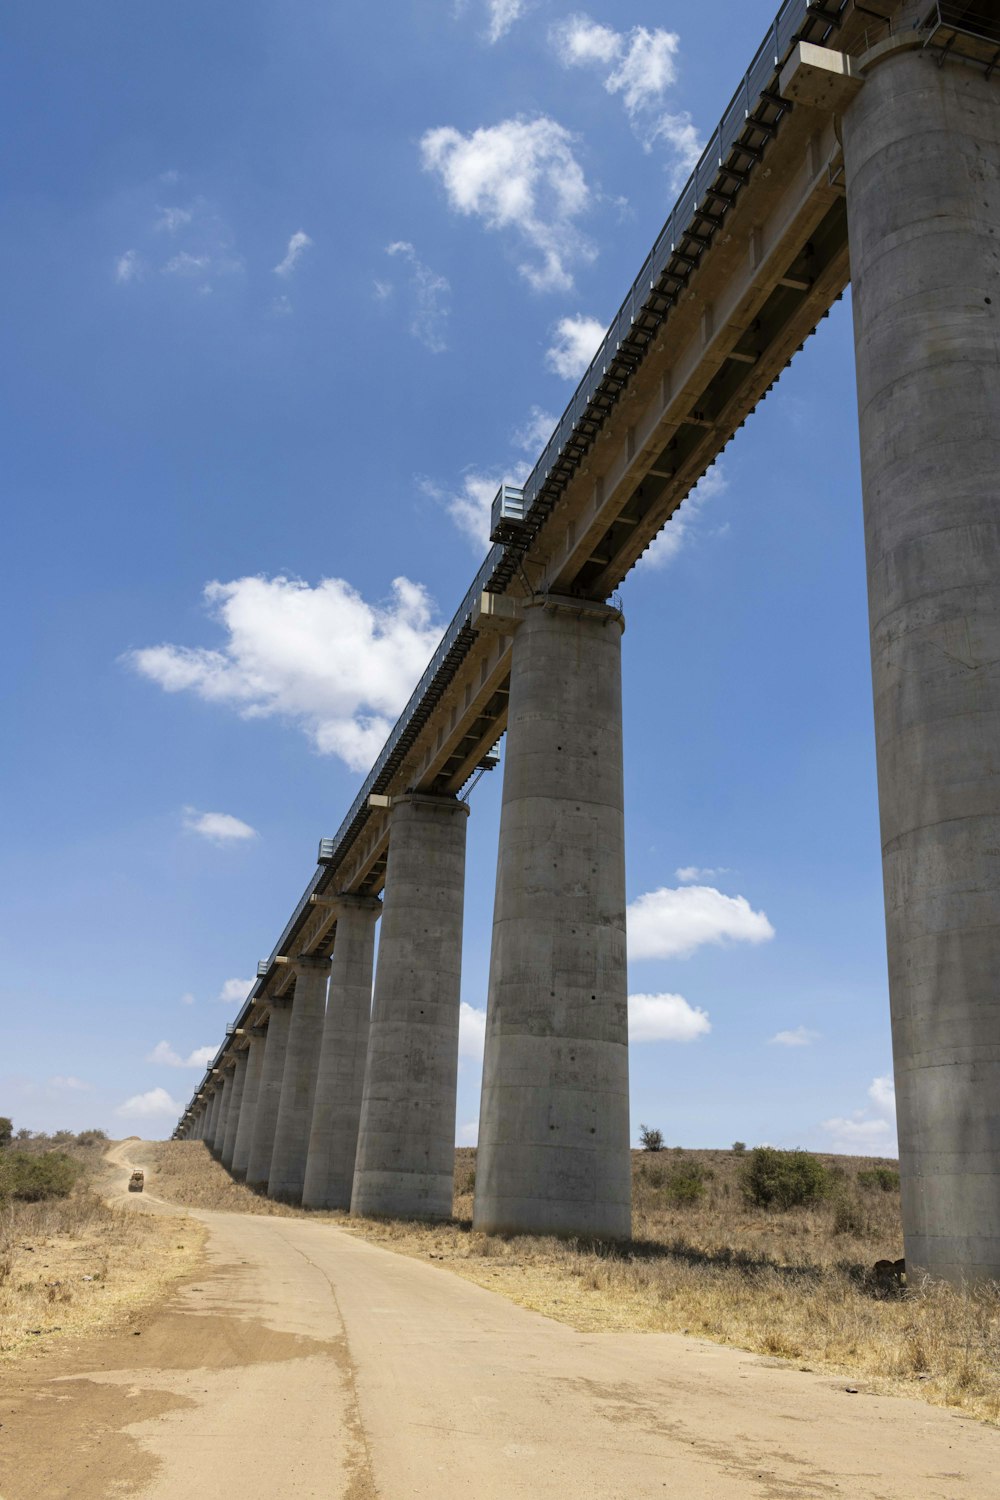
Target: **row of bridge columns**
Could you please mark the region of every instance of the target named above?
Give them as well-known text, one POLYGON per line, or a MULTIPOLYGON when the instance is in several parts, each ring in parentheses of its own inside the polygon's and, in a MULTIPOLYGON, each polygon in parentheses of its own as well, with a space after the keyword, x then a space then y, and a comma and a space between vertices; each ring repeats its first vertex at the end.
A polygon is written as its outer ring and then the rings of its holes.
MULTIPOLYGON (((475 1218, 482 1228, 623 1237, 630 1232, 630 1203, 621 686, 622 615, 616 608, 584 600, 541 595, 504 627, 514 631, 475 1218)), ((270 1001, 268 1025, 226 1060, 190 1128, 238 1178, 280 1200, 375 1215, 445 1217, 452 1209, 466 840, 469 805, 452 797, 410 793, 391 803, 384 899, 339 896, 332 960, 301 955, 294 960, 294 988, 270 1001), (381 914, 379 959, 372 992, 375 920, 381 914)))
MULTIPOLYGON (((842 118, 854 307, 879 793, 907 1263, 956 1282, 1000 1278, 1000 281, 1000 72, 939 60, 902 30, 863 59, 842 118)), ((484 1229, 627 1236, 630 1214, 619 612, 603 604, 542 595, 521 606, 514 631, 474 1219, 484 1229)), ((466 807, 452 799, 410 794, 393 800, 378 971, 369 1034, 368 1007, 375 904, 345 905, 337 924, 330 998, 323 1010, 324 967, 301 959, 292 1000, 274 1001, 266 1036, 252 1036, 245 1062, 223 1072, 190 1127, 254 1186, 308 1203, 380 1214, 440 1216, 451 1211, 466 807)))

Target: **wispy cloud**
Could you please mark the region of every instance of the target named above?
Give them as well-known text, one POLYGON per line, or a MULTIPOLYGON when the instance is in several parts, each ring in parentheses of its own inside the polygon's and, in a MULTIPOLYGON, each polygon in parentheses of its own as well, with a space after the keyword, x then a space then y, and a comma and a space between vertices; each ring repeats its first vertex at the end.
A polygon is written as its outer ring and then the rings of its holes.
POLYGON ((703 520, 706 505, 724 493, 728 487, 728 476, 720 463, 703 476, 639 560, 638 568, 659 569, 673 561, 683 546, 697 536, 703 520))
POLYGON ((194 217, 194 209, 186 209, 178 206, 158 208, 154 227, 155 231, 175 234, 191 223, 194 217))
POLYGON ((489 230, 501 232, 524 245, 530 254, 519 262, 519 271, 534 289, 566 291, 573 287, 572 264, 593 260, 595 252, 576 225, 591 204, 591 193, 573 149, 574 137, 556 121, 544 115, 531 119, 518 116, 465 134, 450 125, 428 131, 421 140, 423 169, 435 173, 443 184, 450 207, 459 214, 479 218, 489 230))
POLYGON ((164 644, 127 652, 125 663, 168 692, 191 692, 202 699, 234 708, 244 719, 280 717, 300 727, 320 753, 337 755, 354 770, 368 770, 438 641, 441 629, 426 589, 403 577, 394 579, 388 600, 371 605, 346 581, 329 577, 312 586, 301 580, 278 575, 208 583, 203 595, 211 617, 226 634, 220 647, 198 647, 164 644))
POLYGON ((758 944, 773 939, 775 932, 764 911, 754 911, 744 896, 729 896, 710 886, 691 885, 678 888, 662 888, 642 895, 629 905, 627 912, 628 952, 630 961, 652 958, 688 957, 703 946, 736 943, 758 944))
POLYGON ((203 1070, 214 1057, 218 1049, 210 1045, 195 1049, 184 1058, 166 1040, 157 1043, 150 1053, 146 1055, 145 1061, 174 1068, 198 1069, 203 1070))
MULTIPOLYGON (((451 287, 446 277, 435 272, 420 259, 413 245, 407 241, 397 241, 387 246, 386 253, 390 256, 403 258, 410 267, 409 290, 412 303, 409 330, 414 337, 433 353, 442 352, 448 347, 444 336, 444 327, 450 310, 446 302, 451 287)), ((387 300, 391 287, 378 300, 387 300)), ((376 293, 383 284, 375 281, 376 293)))
POLYGON ((525 12, 525 0, 487 0, 488 20, 487 36, 491 44, 498 42, 525 12))
POLYGON ((564 317, 557 322, 553 331, 553 341, 545 354, 545 364, 556 374, 565 379, 578 380, 588 368, 606 332, 606 326, 596 319, 582 314, 564 317))
POLYGON ((873 1078, 868 1090, 869 1105, 845 1117, 834 1117, 823 1122, 823 1129, 831 1137, 830 1150, 849 1154, 893 1156, 899 1153, 896 1138, 896 1115, 894 1081, 890 1075, 873 1078))
POLYGON ((47 1086, 53 1090, 75 1092, 91 1090, 93 1086, 73 1075, 54 1075, 47 1080, 47 1086))
POLYGON ((628 1006, 629 1040, 636 1043, 659 1041, 690 1042, 711 1031, 711 1024, 707 1013, 699 1007, 693 1007, 682 995, 671 993, 647 994, 629 994, 628 1006))
POLYGON ((313 240, 302 229, 292 234, 288 242, 284 257, 273 269, 274 274, 284 277, 290 276, 306 250, 313 246, 313 240))
POLYGON ((457 486, 446 487, 426 478, 417 481, 423 493, 443 506, 452 521, 478 552, 484 551, 489 543, 492 501, 502 481, 520 484, 530 471, 529 466, 523 461, 516 461, 504 468, 488 472, 470 469, 463 474, 457 486))
POLYGON ((122 285, 141 278, 142 274, 142 266, 137 251, 133 249, 129 249, 116 260, 115 267, 115 280, 122 285))
POLYGON ((183 815, 183 825, 186 830, 195 833, 211 842, 222 845, 249 841, 258 837, 257 831, 250 825, 230 814, 215 812, 201 812, 192 807, 185 807, 183 815))
POLYGON ((217 997, 220 1002, 231 1007, 241 1006, 246 1000, 255 981, 251 979, 243 979, 234 977, 226 980, 223 984, 217 997))
POLYGON ((732 872, 726 867, 705 867, 687 866, 677 868, 675 872, 676 879, 682 884, 705 883, 732 872))
POLYGON ((195 997, 191 992, 186 992, 180 996, 180 1004, 187 1006, 195 1005, 195 997))
POLYGON ((512 439, 516 446, 532 455, 536 455, 542 450, 554 431, 557 420, 552 414, 537 405, 532 405, 526 420, 513 432, 512 439))
POLYGON ((553 25, 548 33, 551 47, 564 67, 591 67, 604 72, 603 85, 608 94, 620 96, 632 128, 647 152, 658 142, 665 142, 669 149, 669 164, 672 181, 679 187, 692 169, 701 151, 701 142, 688 112, 670 112, 662 109, 666 93, 677 80, 677 61, 680 39, 677 33, 660 28, 634 27, 624 33, 579 13, 553 25))
POLYGON ((179 1115, 183 1107, 180 1102, 172 1098, 164 1088, 159 1087, 131 1096, 115 1109, 115 1114, 124 1118, 146 1118, 179 1115))
POLYGON ((459 1056, 478 1064, 482 1063, 484 1053, 486 1022, 486 1009, 479 1009, 463 1001, 460 1007, 459 1048, 459 1056))
POLYGON ((793 1048, 806 1047, 820 1039, 820 1033, 803 1025, 792 1029, 779 1031, 769 1039, 769 1044, 793 1048))

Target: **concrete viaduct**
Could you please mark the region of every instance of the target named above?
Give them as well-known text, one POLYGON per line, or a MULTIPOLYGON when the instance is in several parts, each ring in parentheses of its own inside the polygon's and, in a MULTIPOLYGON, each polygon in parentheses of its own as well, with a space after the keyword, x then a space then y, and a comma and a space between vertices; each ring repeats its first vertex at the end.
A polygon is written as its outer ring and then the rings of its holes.
POLYGON ((852 281, 889 972, 907 1263, 958 1283, 1000 1276, 1000 5, 994 0, 929 5, 926 0, 786 0, 523 490, 503 487, 494 505, 494 544, 336 836, 321 843, 317 868, 175 1132, 204 1141, 234 1175, 273 1197, 366 1215, 448 1216, 452 1194, 467 787, 507 734, 474 1221, 485 1230, 628 1236, 630 1199, 620 655, 623 616, 608 598, 852 281), (375 922, 381 914, 379 960, 372 993, 375 922))

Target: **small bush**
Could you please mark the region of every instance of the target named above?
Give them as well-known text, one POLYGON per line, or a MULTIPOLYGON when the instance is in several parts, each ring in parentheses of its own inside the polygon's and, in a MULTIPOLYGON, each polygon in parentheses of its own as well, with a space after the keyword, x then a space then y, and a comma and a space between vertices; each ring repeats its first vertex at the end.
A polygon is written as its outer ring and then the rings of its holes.
POLYGON ((866 1211, 855 1195, 843 1187, 839 1187, 833 1198, 833 1233, 860 1236, 867 1234, 869 1230, 869 1220, 866 1211))
POLYGON ((656 1152, 664 1149, 664 1137, 660 1130, 640 1124, 640 1147, 645 1151, 656 1152))
POLYGON ((741 1184, 747 1200, 759 1207, 785 1209, 814 1203, 827 1195, 830 1185, 829 1172, 816 1157, 804 1151, 783 1151, 768 1147, 756 1147, 751 1153, 741 1173, 741 1184))
POLYGON ((734 1155, 741 1155, 745 1154, 747 1148, 745 1142, 737 1140, 733 1142, 731 1149, 734 1155))
POLYGON ((67 1197, 81 1174, 82 1167, 65 1153, 57 1151, 34 1155, 18 1150, 4 1152, 0 1168, 0 1200, 12 1198, 28 1202, 39 1202, 47 1199, 67 1197))
POLYGON ((899 1172, 884 1166, 876 1167, 859 1171, 857 1175, 857 1182, 860 1187, 868 1191, 879 1190, 886 1192, 898 1191, 900 1186, 899 1172))
POLYGON ((666 1169, 660 1165, 648 1164, 641 1169, 643 1179, 650 1186, 657 1189, 663 1187, 666 1180, 666 1169))
POLYGON ((675 1163, 666 1182, 666 1194, 668 1201, 676 1205, 689 1205, 698 1202, 705 1194, 705 1171, 698 1162, 689 1159, 675 1163))

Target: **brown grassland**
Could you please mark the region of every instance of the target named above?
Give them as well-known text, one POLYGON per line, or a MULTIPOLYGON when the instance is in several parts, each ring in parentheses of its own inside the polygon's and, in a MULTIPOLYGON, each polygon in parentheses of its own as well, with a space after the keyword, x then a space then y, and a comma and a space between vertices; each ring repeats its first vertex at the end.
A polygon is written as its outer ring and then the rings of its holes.
MULTIPOLYGON (((61 1139, 55 1144, 82 1165, 82 1175, 68 1195, 31 1203, 12 1199, 0 1202, 0 1362, 51 1346, 52 1340, 129 1325, 143 1308, 157 1301, 177 1278, 195 1267, 204 1237, 201 1226, 191 1219, 156 1218, 107 1203, 104 1194, 111 1192, 112 1172, 103 1158, 106 1140, 83 1148, 61 1139)), ((36 1150, 49 1143, 32 1142, 36 1150)))

